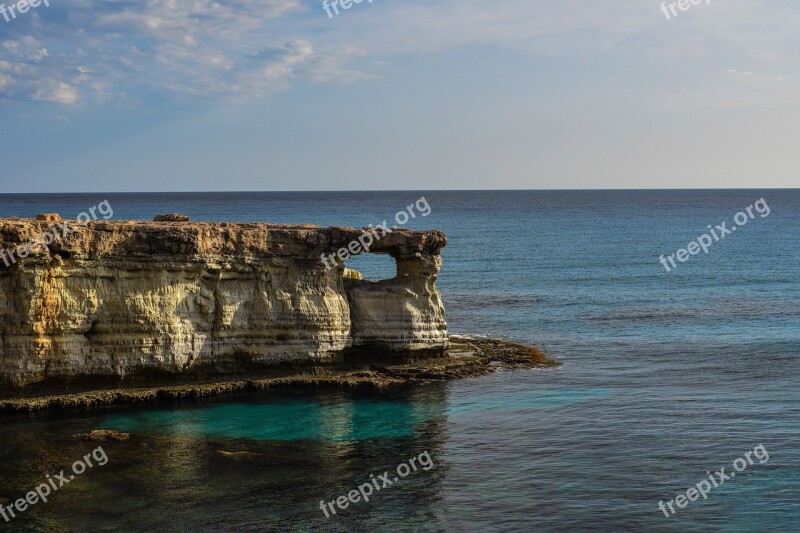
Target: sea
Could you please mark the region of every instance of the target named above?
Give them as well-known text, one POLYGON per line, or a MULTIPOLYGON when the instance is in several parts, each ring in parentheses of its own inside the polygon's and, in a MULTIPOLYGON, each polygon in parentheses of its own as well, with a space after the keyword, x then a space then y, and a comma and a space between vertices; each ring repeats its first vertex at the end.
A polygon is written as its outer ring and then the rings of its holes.
MULTIPOLYGON (((488 532, 719 532, 800 531, 800 190, 725 190, 280 192, 0 195, 0 216, 28 216, 50 211, 72 219, 107 200, 115 219, 151 220, 155 214, 181 212, 195 221, 240 221, 363 227, 386 223, 414 229, 441 229, 449 236, 439 281, 451 334, 504 339, 536 346, 561 364, 555 368, 498 371, 488 376, 373 393, 296 390, 220 397, 202 401, 0 416, 0 499, 15 501, 102 446, 105 458, 7 522, 0 517, 0 530, 42 532, 488 532), (74 438, 93 429, 114 429, 132 434, 127 442, 96 444, 74 438), (428 204, 427 216, 398 216, 412 206, 428 204), (711 240, 706 251, 688 243, 711 240)), ((373 280, 395 275, 392 259, 376 255, 355 257, 347 264, 373 280)))

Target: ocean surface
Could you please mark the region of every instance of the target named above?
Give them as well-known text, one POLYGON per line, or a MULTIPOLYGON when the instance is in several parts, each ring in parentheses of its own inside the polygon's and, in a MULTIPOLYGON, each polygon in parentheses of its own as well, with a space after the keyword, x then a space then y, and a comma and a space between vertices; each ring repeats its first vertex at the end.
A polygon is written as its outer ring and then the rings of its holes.
MULTIPOLYGON (((99 427, 132 432, 130 442, 103 445, 109 462, 94 467, 7 524, 0 517, 0 530, 62 532, 104 531, 147 532, 307 531, 406 532, 560 531, 711 532, 800 531, 800 190, 733 191, 425 192, 0 195, 0 216, 57 212, 67 219, 108 199, 116 219, 151 219, 154 214, 180 211, 199 221, 246 221, 351 226, 380 224, 424 196, 431 213, 408 221, 406 228, 444 230, 449 238, 438 286, 444 297, 451 333, 507 339, 536 345, 563 364, 556 369, 504 371, 485 377, 375 394, 290 392, 239 396, 165 406, 103 408, 91 412, 0 416, 0 498, 17 499, 97 447, 71 437, 99 427), (419 469, 328 519, 319 506, 347 493, 427 451, 433 466, 419 469), (725 220, 731 229, 736 214, 763 198, 770 215, 759 213, 709 248, 667 272, 658 257, 672 254, 725 220), (734 461, 760 446, 769 453, 725 482, 666 517, 659 507, 724 467, 730 475, 734 461)), ((391 259, 366 256, 350 261, 371 280, 394 276, 391 259)))

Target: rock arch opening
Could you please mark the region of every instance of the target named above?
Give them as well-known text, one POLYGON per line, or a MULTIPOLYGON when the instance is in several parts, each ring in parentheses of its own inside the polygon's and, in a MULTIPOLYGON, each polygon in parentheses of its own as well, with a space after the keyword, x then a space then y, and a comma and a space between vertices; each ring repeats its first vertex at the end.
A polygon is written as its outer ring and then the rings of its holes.
MULTIPOLYGON (((394 279, 397 275, 398 270, 396 260, 388 254, 380 253, 364 253, 352 257, 346 262, 345 267, 350 270, 361 274, 364 280, 371 281, 377 281, 394 279)), ((351 272, 345 271, 346 278, 354 275, 351 272)))

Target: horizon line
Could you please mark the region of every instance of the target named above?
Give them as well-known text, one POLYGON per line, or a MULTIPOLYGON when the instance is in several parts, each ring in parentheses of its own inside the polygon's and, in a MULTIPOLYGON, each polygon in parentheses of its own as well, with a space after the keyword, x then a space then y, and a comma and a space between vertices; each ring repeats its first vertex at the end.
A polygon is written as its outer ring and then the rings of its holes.
POLYGON ((745 191, 764 190, 787 191, 800 190, 800 187, 774 187, 714 188, 695 187, 691 188, 519 188, 497 189, 354 189, 350 190, 328 189, 304 190, 208 190, 174 191, 103 191, 39 192, 0 192, 0 196, 13 195, 68 195, 91 194, 202 194, 235 193, 383 193, 406 192, 518 192, 522 191, 539 192, 640 192, 651 191, 655 192, 676 191, 745 191))

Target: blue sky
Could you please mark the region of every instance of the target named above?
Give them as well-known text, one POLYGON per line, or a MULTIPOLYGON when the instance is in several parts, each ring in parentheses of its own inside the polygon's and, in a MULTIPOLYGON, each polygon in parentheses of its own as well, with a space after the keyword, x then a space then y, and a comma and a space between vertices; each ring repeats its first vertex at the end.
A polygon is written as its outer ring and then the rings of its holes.
POLYGON ((378 0, 360 3, 330 19, 318 0, 51 0, 8 22, 0 19, 0 192, 585 188, 797 187, 800 112, 800 4, 795 0, 706 0, 667 20, 656 0, 437 0, 378 0))

